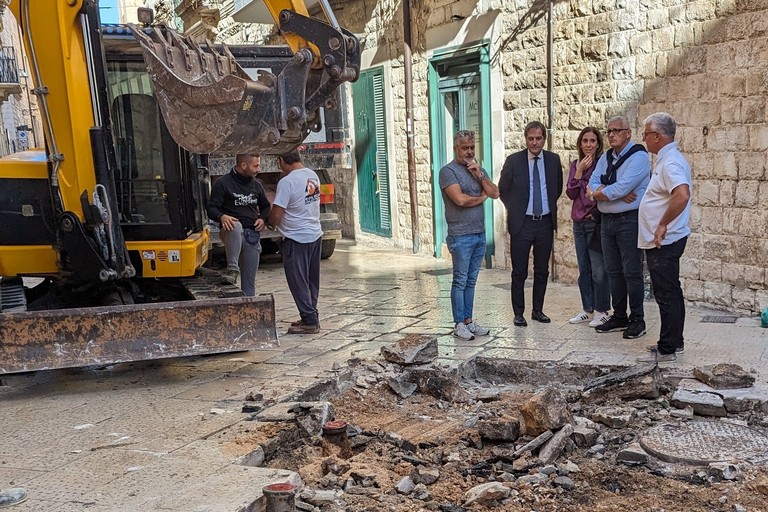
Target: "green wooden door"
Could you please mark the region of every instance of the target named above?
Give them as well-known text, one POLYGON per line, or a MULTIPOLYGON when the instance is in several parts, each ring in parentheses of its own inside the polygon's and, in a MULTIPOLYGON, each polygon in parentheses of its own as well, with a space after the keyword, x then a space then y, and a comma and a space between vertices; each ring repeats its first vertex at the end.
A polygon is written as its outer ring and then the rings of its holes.
POLYGON ((352 86, 352 91, 355 126, 355 154, 357 165, 360 228, 364 231, 384 236, 391 236, 391 227, 389 181, 387 151, 383 72, 381 68, 362 71, 358 80, 352 86))

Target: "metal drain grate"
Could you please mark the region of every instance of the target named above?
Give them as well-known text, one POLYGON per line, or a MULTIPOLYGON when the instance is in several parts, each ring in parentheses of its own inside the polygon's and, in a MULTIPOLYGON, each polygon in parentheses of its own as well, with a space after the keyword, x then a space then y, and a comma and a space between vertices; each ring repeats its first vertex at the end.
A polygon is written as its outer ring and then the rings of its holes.
POLYGON ((763 433, 749 427, 717 421, 694 421, 686 424, 664 424, 651 428, 642 435, 640 442, 643 449, 661 460, 668 462, 680 462, 696 465, 704 465, 714 462, 737 460, 763 460, 768 450, 768 438, 763 433))
POLYGON ((738 318, 737 316, 727 315, 705 315, 701 320, 702 323, 735 323, 738 318))
MULTIPOLYGON (((511 288, 511 283, 500 283, 502 284, 497 284, 491 285, 494 287, 505 290, 510 290, 511 288)), ((524 285, 524 288, 529 289, 527 288, 532 288, 532 282, 528 281, 526 281, 524 285)))
POLYGON ((453 271, 452 269, 435 269, 437 270, 432 270, 424 271, 423 273, 433 276, 451 275, 453 271))

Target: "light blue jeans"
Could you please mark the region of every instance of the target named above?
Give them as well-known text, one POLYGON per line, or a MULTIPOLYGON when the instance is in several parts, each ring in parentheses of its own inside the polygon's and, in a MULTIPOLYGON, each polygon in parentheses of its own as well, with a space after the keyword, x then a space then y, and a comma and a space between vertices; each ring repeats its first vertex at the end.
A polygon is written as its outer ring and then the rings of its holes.
POLYGON ((484 233, 456 236, 447 236, 446 243, 452 257, 453 275, 451 290, 451 303, 454 323, 464 322, 465 319, 473 318, 473 307, 476 281, 486 252, 486 237, 484 233))
POLYGON ((245 239, 243 227, 241 223, 237 221, 233 230, 220 230, 220 238, 224 245, 226 256, 228 270, 235 270, 240 272, 241 288, 244 294, 250 297, 255 296, 255 281, 257 272, 259 267, 260 255, 262 249, 260 243, 252 244, 245 239))

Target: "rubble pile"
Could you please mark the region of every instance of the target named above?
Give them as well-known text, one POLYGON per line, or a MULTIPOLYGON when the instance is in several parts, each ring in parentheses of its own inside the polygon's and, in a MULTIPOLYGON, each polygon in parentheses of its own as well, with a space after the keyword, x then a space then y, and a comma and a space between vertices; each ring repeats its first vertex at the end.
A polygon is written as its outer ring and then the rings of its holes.
POLYGON ((742 369, 729 364, 697 369, 691 374, 649 366, 618 368, 475 359, 454 370, 429 365, 437 355, 436 340, 427 336, 412 336, 381 351, 385 360, 350 360, 350 371, 341 379, 319 384, 314 391, 325 396, 331 388, 340 394, 335 398, 312 401, 312 390, 301 395, 308 401, 277 404, 252 415, 257 423, 281 422, 295 426, 244 456, 241 463, 284 467, 299 472, 305 485, 296 498, 298 511, 425 510, 456 512, 464 510, 597 510, 600 503, 608 510, 625 510, 629 507, 651 510, 761 510, 768 501, 768 388, 742 369), (717 436, 746 435, 743 445, 728 452, 728 439, 717 436), (684 434, 693 428, 694 448, 686 448, 684 434), (713 438, 701 440, 700 425, 713 438), (346 425, 346 438, 338 438, 346 425))

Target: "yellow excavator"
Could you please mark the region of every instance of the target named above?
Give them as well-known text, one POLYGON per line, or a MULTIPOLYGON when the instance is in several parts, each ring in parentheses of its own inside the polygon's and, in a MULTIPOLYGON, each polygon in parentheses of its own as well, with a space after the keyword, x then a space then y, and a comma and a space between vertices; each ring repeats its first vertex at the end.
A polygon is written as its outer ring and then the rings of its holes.
POLYGON ((200 45, 162 25, 154 25, 150 9, 140 9, 138 25, 101 25, 96 0, 15 0, 9 5, 20 27, 44 129, 45 149, 19 152, 0 159, 0 374, 253 349, 278 344, 272 295, 249 298, 203 266, 208 257, 209 229, 205 212, 209 189, 208 152, 279 154, 294 148, 312 131, 321 130, 320 108, 334 108, 332 97, 340 84, 358 79, 361 49, 355 36, 338 25, 326 0, 320 0, 321 10, 311 16, 302 0, 264 0, 291 51, 280 48, 283 59, 279 66, 265 66, 254 79, 244 72, 226 46, 200 45))

